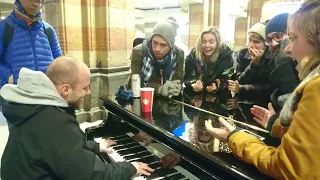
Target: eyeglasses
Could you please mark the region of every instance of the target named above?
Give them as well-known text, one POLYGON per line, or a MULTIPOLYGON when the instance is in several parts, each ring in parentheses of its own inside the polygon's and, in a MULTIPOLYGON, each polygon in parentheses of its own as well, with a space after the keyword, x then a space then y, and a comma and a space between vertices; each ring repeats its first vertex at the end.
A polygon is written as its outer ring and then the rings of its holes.
POLYGON ((279 42, 283 40, 283 34, 281 33, 276 33, 271 36, 273 37, 266 37, 266 43, 267 45, 271 45, 272 44, 272 40, 276 40, 274 41, 279 42))

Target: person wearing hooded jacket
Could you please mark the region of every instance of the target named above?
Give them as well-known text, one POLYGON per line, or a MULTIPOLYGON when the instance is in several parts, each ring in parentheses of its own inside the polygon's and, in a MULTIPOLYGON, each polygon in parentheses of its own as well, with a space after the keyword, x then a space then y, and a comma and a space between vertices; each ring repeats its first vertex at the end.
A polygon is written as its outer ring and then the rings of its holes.
POLYGON ((1 89, 0 94, 4 100, 3 109, 3 114, 12 127, 10 128, 8 141, 1 159, 1 179, 8 180, 39 179, 37 180, 70 179, 97 180, 124 179, 129 179, 136 174, 150 175, 151 170, 147 164, 139 162, 123 162, 106 164, 95 154, 108 152, 110 145, 115 144, 110 140, 102 140, 99 144, 93 141, 87 141, 84 133, 80 128, 75 116, 75 109, 79 109, 84 96, 90 94, 90 70, 85 64, 74 59, 74 58, 62 56, 55 60, 49 67, 46 75, 39 71, 33 71, 26 68, 21 69, 17 85, 7 84, 1 89))
POLYGON ((233 67, 232 50, 221 42, 221 37, 220 33, 218 29, 214 27, 209 27, 208 29, 202 32, 198 38, 196 45, 189 54, 186 59, 185 66, 184 85, 185 83, 186 88, 191 89, 196 92, 206 91, 215 93, 220 89, 227 89, 227 81, 233 73, 233 67))
POLYGON ((0 21, 0 88, 7 83, 12 83, 16 84, 19 72, 22 67, 38 71, 41 71, 45 73, 48 67, 53 60, 62 55, 60 45, 54 28, 42 19, 42 14, 40 10, 44 2, 43 0, 15 0, 15 8, 6 19, 0 21), (6 39, 11 37, 4 37, 11 35, 10 28, 12 32, 11 42, 7 42, 6 39), (46 27, 50 33, 47 33, 46 27), (51 39, 51 42, 48 40, 51 39))

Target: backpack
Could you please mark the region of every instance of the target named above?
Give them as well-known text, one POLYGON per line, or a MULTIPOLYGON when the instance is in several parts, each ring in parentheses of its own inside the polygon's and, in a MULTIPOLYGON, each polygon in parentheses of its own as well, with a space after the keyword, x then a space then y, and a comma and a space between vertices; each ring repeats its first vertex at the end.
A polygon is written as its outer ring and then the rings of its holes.
MULTIPOLYGON (((4 53, 5 55, 6 50, 8 47, 12 39, 14 31, 14 25, 13 20, 9 17, 8 17, 3 20, 4 22, 4 53)), ((45 22, 42 22, 42 27, 44 30, 49 42, 50 47, 51 49, 52 41, 52 31, 49 24, 45 22)), ((5 61, 5 56, 3 55, 2 59, 1 57, 1 61, 4 65, 5 61)))

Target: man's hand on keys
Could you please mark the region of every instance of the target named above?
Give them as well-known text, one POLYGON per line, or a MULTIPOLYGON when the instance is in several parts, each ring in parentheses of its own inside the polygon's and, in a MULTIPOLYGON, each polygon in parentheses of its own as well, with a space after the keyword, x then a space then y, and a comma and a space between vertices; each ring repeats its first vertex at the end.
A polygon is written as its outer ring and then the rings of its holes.
POLYGON ((102 139, 102 140, 99 144, 100 152, 109 153, 113 152, 112 151, 111 147, 110 149, 111 146, 116 144, 116 142, 112 140, 108 139, 102 139))
POLYGON ((154 170, 149 167, 148 164, 140 162, 131 162, 131 164, 135 167, 137 171, 136 175, 143 175, 147 176, 151 175, 151 174, 154 170))

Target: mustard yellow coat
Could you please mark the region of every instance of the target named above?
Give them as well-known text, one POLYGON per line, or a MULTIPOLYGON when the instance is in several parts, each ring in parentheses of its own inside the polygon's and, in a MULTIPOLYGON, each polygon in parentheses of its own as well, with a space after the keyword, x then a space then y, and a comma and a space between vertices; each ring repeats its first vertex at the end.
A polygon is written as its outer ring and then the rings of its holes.
POLYGON ((320 76, 316 76, 311 80, 297 89, 296 93, 301 94, 302 96, 297 108, 293 115, 289 128, 282 128, 278 120, 275 121, 272 130, 271 135, 276 136, 281 138, 281 144, 278 148, 269 146, 255 137, 244 132, 237 132, 231 135, 228 141, 228 144, 234 154, 246 162, 254 165, 258 168, 260 172, 278 179, 301 180, 309 180, 320 179, 320 76))

